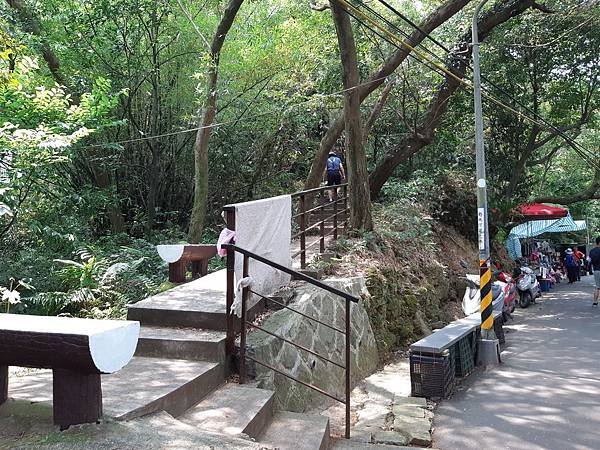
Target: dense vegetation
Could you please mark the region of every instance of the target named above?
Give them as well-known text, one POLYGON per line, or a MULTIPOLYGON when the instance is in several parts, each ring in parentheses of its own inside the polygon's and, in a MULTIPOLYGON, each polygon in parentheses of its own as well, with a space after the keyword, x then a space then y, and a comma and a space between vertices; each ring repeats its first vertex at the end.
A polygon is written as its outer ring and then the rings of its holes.
MULTIPOLYGON (((164 288, 165 272, 153 249, 156 242, 213 241, 221 226, 219 214, 223 204, 293 191, 319 182, 326 154, 332 147, 345 154, 351 183, 353 225, 370 231, 370 202, 393 202, 415 187, 440 194, 434 218, 474 237, 472 90, 462 80, 470 80, 469 26, 475 5, 467 0, 389 1, 393 6, 436 40, 431 40, 380 2, 347 1, 373 21, 349 18, 342 3, 317 2, 281 0, 204 0, 104 0, 91 2, 44 0, 6 0, 0 4, 0 279, 6 306, 18 290, 24 303, 10 307, 37 313, 120 316, 125 304, 164 288), (412 47, 403 47, 399 40, 410 40, 412 47)), ((504 227, 517 203, 535 198, 569 205, 574 217, 589 217, 594 227, 599 225, 600 171, 598 165, 599 2, 561 0, 495 0, 484 10, 480 28, 488 169, 494 232, 504 227)))

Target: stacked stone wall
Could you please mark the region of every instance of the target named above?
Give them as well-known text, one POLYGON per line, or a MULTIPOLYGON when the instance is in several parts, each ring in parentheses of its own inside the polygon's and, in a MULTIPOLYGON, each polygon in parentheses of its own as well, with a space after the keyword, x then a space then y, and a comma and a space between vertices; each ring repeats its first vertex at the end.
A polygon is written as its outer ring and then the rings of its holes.
MULTIPOLYGON (((248 334, 248 345, 256 358, 286 372, 303 381, 314 385, 340 398, 344 399, 344 370, 313 355, 260 331, 248 334)), ((362 299, 359 303, 351 303, 351 374, 353 385, 376 370, 378 363, 378 354, 376 342, 368 315, 363 305, 363 300, 369 296, 363 277, 354 277, 345 279, 329 279, 324 281, 328 284, 362 299)), ((261 326, 266 329, 307 348, 343 365, 345 354, 345 338, 343 334, 301 316, 287 309, 282 309, 269 316, 261 326)), ((343 330, 345 329, 345 300, 328 292, 305 283, 296 283, 292 285, 293 297, 289 306, 303 313, 343 330)), ((275 390, 276 405, 281 409, 302 412, 323 402, 326 398, 321 394, 257 364, 256 370, 259 386, 275 390)))

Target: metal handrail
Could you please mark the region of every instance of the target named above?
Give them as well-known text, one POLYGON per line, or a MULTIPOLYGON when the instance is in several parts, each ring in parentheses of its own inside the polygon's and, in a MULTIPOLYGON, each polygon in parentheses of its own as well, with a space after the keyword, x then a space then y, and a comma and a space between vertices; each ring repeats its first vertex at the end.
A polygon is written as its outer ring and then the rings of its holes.
POLYGON ((348 204, 348 184, 344 183, 336 186, 325 186, 298 192, 292 194, 292 199, 299 199, 299 209, 298 213, 292 215, 292 220, 297 220, 299 231, 292 236, 292 240, 299 238, 300 242, 300 250, 293 254, 292 258, 300 257, 300 267, 305 270, 307 263, 307 250, 317 244, 319 244, 319 253, 325 253, 325 238, 333 234, 333 240, 338 240, 338 230, 347 230, 348 204), (312 207, 307 208, 307 202, 312 202, 316 194, 324 192, 329 190, 333 190, 333 201, 312 207), (306 238, 308 232, 315 229, 319 230, 317 239, 307 245, 306 238), (314 223, 307 223, 307 217, 309 220, 311 213, 320 212, 319 221, 314 223), (333 206, 333 214, 325 218, 325 210, 329 205, 333 206), (325 233, 325 224, 332 223, 333 229, 329 233, 325 233), (339 226, 338 220, 340 219, 344 215, 343 227, 339 226), (341 198, 338 194, 339 188, 343 189, 343 195, 341 198), (341 208, 337 206, 341 203, 341 208))
POLYGON ((292 276, 296 279, 301 280, 341 297, 352 302, 356 303, 360 302, 358 298, 352 295, 324 283, 316 279, 297 271, 270 260, 248 250, 239 247, 234 244, 222 244, 222 248, 240 253, 292 276))
MULTIPOLYGON (((318 206, 300 213, 293 215, 292 214, 292 219, 294 219, 298 218, 303 215, 309 214, 316 211, 326 208, 328 206, 333 205, 334 201, 329 203, 324 203, 318 206)), ((337 199, 335 203, 339 203, 347 200, 347 197, 342 197, 337 199)))
POLYGON ((274 299, 275 298, 265 296, 250 289, 251 293, 258 296, 267 301, 272 302, 282 307, 290 310, 308 319, 342 334, 346 332, 336 327, 321 321, 311 316, 301 312, 286 305, 274 299))
MULTIPOLYGON (((316 193, 331 189, 333 187, 329 186, 323 186, 315 188, 301 191, 291 194, 292 198, 298 197, 309 194, 316 193)), ((338 188, 344 188, 348 186, 348 183, 345 183, 341 184, 335 186, 338 188)))
MULTIPOLYGON (((246 358, 280 374, 341 403, 345 404, 345 438, 350 439, 350 390, 351 376, 350 372, 351 364, 351 327, 350 322, 351 303, 356 303, 360 300, 356 297, 292 269, 284 266, 233 244, 226 244, 221 247, 228 250, 228 272, 233 270, 236 251, 243 255, 243 277, 249 277, 249 260, 253 259, 326 291, 345 299, 345 330, 343 331, 331 325, 325 325, 345 335, 345 360, 343 365, 316 352, 251 322, 247 320, 247 304, 249 296, 252 293, 266 299, 267 297, 252 290, 248 287, 242 288, 242 303, 240 323, 240 385, 246 382, 246 358), (297 377, 246 354, 246 347, 247 327, 252 327, 319 358, 344 370, 345 376, 345 398, 342 399, 316 386, 298 379, 297 377)), ((232 316, 229 302, 233 296, 233 283, 228 281, 227 290, 227 315, 232 316)), ((300 312, 274 300, 279 305, 318 323, 324 323, 319 320, 300 312)), ((233 327, 228 320, 228 336, 233 335, 233 327)))

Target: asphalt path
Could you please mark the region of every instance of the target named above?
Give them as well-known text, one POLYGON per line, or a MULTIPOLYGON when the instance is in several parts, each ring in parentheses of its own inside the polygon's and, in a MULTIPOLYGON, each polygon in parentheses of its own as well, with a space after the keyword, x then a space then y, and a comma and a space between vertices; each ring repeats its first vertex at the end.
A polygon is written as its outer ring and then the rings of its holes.
POLYGON ((535 304, 524 310, 518 309, 514 316, 514 321, 505 326, 507 343, 502 355, 501 367, 476 372, 458 387, 453 397, 439 403, 434 420, 434 447, 442 450, 465 449, 600 449, 600 308, 592 306, 593 277, 589 276, 572 285, 560 284, 535 304))

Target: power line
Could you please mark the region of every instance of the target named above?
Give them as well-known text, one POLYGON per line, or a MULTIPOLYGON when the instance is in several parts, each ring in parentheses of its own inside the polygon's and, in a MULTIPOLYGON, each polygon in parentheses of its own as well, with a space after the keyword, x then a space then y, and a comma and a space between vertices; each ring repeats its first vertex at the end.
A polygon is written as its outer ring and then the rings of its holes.
MULTIPOLYGON (((114 145, 119 145, 140 142, 192 132, 196 132, 204 129, 215 128, 240 122, 240 118, 227 121, 220 122, 209 125, 184 129, 157 135, 147 136, 100 144, 90 144, 85 147, 102 147, 114 145)), ((244 120, 247 122, 259 118, 272 115, 280 114, 289 110, 315 101, 316 100, 328 97, 340 97, 345 93, 386 79, 387 76, 371 80, 367 82, 348 88, 328 94, 321 94, 318 99, 313 98, 287 106, 281 110, 277 111, 270 111, 254 115, 244 120)))
MULTIPOLYGON (((561 130, 542 116, 521 102, 501 87, 482 75, 482 79, 501 93, 542 122, 559 136, 563 138, 571 147, 577 146, 583 152, 588 153, 587 157, 594 157, 593 153, 589 150, 585 148, 568 136, 561 130)), ((452 52, 440 42, 429 34, 408 18, 384 0, 378 0, 378 1, 403 20, 421 33, 427 38, 443 50, 452 57, 452 52)), ((406 36, 410 38, 407 34, 392 23, 386 18, 368 6, 364 4, 361 0, 357 0, 361 5, 365 7, 406 36)), ((420 44, 419 45, 439 60, 441 60, 441 58, 420 44)), ((465 61, 466 67, 471 70, 472 69, 469 63, 465 61)), ((585 23, 586 23, 592 20, 592 17, 585 23)), ((582 24, 577 26, 584 26, 582 24)), ((488 90, 484 88, 485 92, 488 90)))
MULTIPOLYGON (((388 30, 383 27, 370 17, 366 15, 345 0, 336 0, 345 7, 345 12, 356 19, 361 24, 379 36, 384 38, 388 42, 399 49, 408 49, 410 54, 414 53, 438 69, 437 72, 441 71, 446 75, 454 79, 458 82, 471 88, 473 85, 446 68, 432 61, 413 46, 400 39, 388 30), (368 26, 360 19, 357 16, 369 22, 389 37, 396 42, 392 42, 368 26)), ((550 125, 556 133, 562 137, 579 155, 583 159, 599 171, 600 167, 587 153, 586 155, 587 150, 581 150, 576 143, 569 138, 560 130, 553 125, 550 125)), ((506 110, 528 121, 544 128, 543 124, 504 103, 485 91, 484 97, 506 110)), ((417 61, 422 62, 416 57, 417 61)), ((426 66, 430 67, 427 63, 426 66)))

